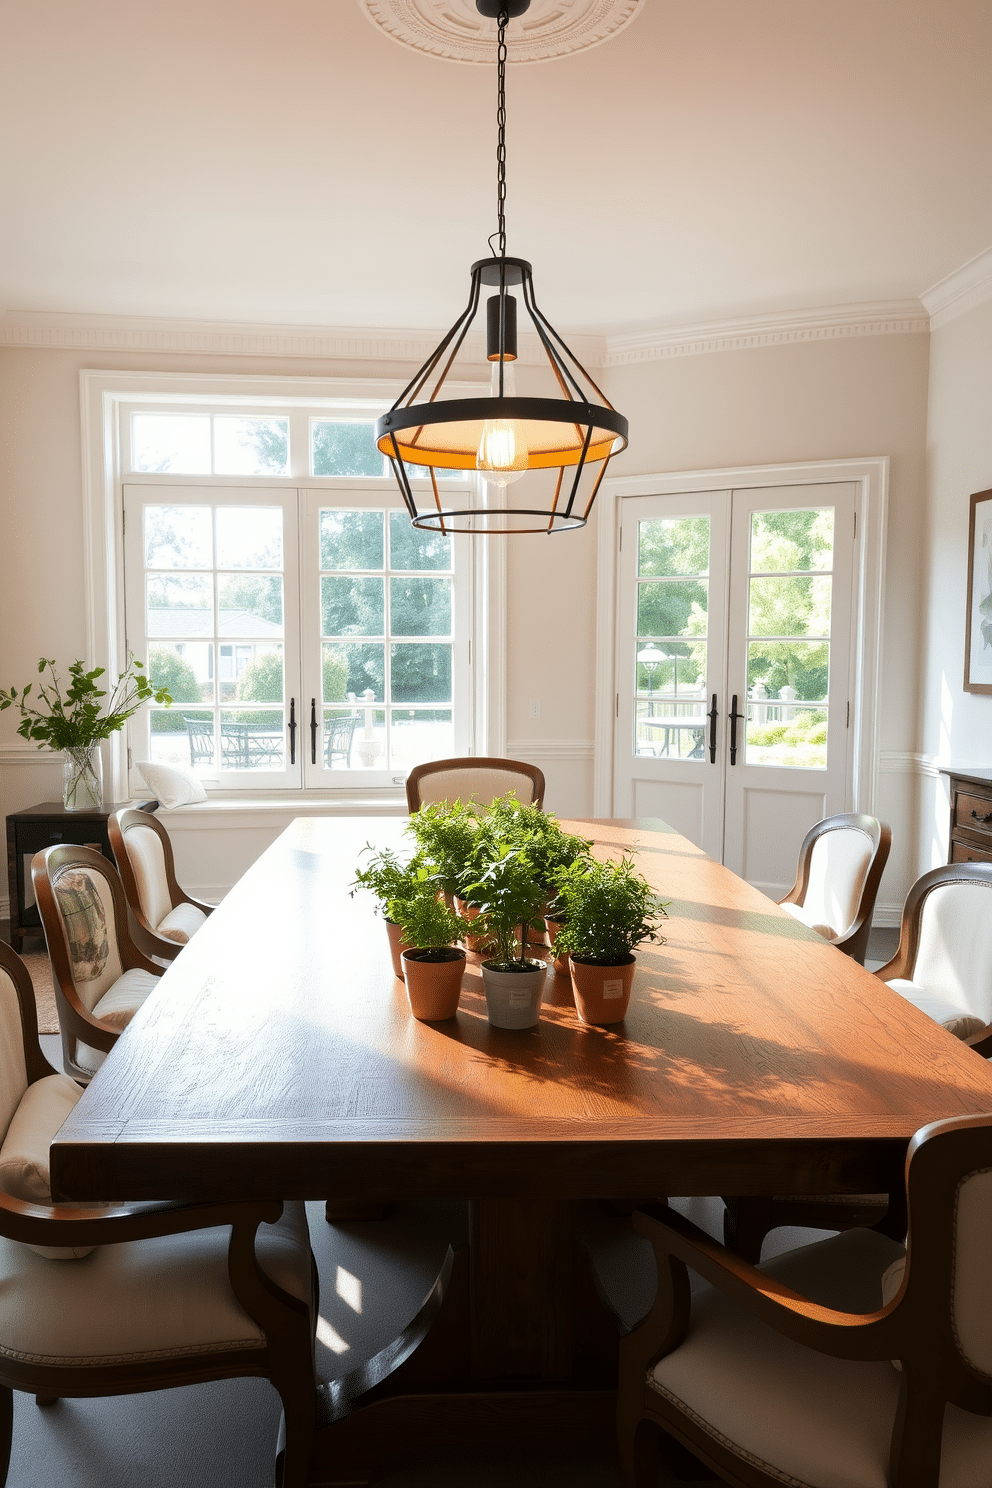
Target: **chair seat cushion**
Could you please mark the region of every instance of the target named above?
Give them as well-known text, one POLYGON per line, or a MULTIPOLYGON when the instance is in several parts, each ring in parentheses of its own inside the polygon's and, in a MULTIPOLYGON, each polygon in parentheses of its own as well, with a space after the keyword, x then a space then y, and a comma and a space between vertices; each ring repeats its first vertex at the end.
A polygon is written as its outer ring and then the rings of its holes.
MULTIPOLYGON (((685 1341, 652 1370, 648 1384, 676 1404, 721 1445, 794 1488, 887 1488, 889 1451, 901 1379, 888 1361, 850 1361, 819 1354, 780 1336, 708 1286, 693 1298, 690 1327, 685 1341)), ((880 1305, 882 1274, 903 1252, 896 1242, 869 1230, 855 1230, 775 1259, 760 1269, 821 1304, 853 1312, 875 1311, 880 1305)), ((945 1414, 941 1488, 971 1488, 987 1480, 992 1451, 992 1421, 949 1405, 945 1414)))
POLYGON ((961 1039, 966 1039, 981 1031, 985 1025, 980 1018, 970 1013, 967 1008, 915 982, 902 979, 895 979, 885 983, 891 988, 936 1022, 961 1039))
MULTIPOLYGON (((85 1367, 167 1359, 258 1346, 262 1333, 238 1304, 227 1277, 229 1226, 98 1247, 78 1265, 53 1267, 19 1243, 0 1237, 0 1355, 24 1363, 85 1367)), ((260 1225, 255 1246, 262 1267, 274 1281, 299 1300, 309 1299, 311 1285, 309 1237, 303 1203, 291 1203, 275 1226, 260 1225)))
POLYGON ((138 968, 125 971, 101 997, 92 1010, 92 1015, 112 1028, 121 1029, 126 1027, 149 994, 158 985, 159 979, 155 974, 138 968))
POLYGON ((205 913, 195 906, 186 902, 182 902, 167 914, 157 926, 157 933, 180 944, 186 944, 207 919, 205 913))

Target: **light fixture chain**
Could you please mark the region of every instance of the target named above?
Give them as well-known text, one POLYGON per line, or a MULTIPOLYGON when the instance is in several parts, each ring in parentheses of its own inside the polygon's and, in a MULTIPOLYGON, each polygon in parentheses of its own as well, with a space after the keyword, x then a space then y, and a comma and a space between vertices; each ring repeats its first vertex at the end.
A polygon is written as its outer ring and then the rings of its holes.
POLYGON ((497 73, 498 77, 497 126, 498 139, 497 148, 497 195, 499 256, 505 259, 506 249, 505 209, 506 187, 506 142, 505 138, 506 122, 505 81, 507 51, 505 35, 509 17, 505 10, 501 10, 498 17, 497 73))

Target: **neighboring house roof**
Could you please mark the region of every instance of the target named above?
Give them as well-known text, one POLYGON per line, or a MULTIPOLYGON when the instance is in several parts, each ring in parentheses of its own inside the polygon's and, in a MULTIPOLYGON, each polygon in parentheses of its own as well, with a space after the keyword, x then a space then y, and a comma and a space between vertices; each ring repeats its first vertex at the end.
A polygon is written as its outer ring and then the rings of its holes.
MULTIPOLYGON (((213 610, 205 608, 161 607, 147 610, 149 644, 157 640, 196 639, 213 639, 213 610)), ((218 613, 217 635, 223 639, 238 639, 248 642, 271 638, 283 639, 283 627, 243 609, 222 609, 218 613)))

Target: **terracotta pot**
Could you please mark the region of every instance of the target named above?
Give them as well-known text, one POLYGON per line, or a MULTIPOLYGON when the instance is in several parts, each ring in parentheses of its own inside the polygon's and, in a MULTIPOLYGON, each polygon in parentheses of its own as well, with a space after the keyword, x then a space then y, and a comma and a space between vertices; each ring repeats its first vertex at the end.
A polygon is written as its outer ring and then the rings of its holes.
POLYGON ((574 1000, 580 1019, 587 1024, 608 1025, 622 1021, 628 1008, 637 958, 630 954, 621 964, 605 965, 584 957, 571 957, 570 963, 574 1000))
POLYGON ((547 967, 543 961, 526 961, 526 970, 506 971, 494 968, 487 962, 482 962, 482 973, 489 1023, 496 1027, 511 1029, 528 1028, 538 1024, 547 975, 547 967))
MULTIPOLYGON (((480 912, 479 906, 468 902, 456 896, 455 901, 455 909, 458 914, 467 919, 473 920, 479 916, 480 912)), ((485 936, 467 935, 462 942, 468 950, 475 952, 481 951, 485 944, 485 936)))
MULTIPOLYGON (((567 977, 570 973, 569 959, 567 955, 553 956, 552 963, 555 976, 567 977)), ((556 937, 562 922, 546 919, 546 942, 553 952, 556 937)))
POLYGON ((386 918, 385 922, 394 972, 395 976, 399 979, 404 979, 404 969, 401 962, 401 955, 408 945, 403 938, 402 927, 386 918))
POLYGON ((404 950, 401 957, 412 1015, 420 1021, 438 1021, 454 1017, 459 1003, 466 958, 465 951, 452 947, 447 950, 443 959, 426 959, 436 957, 437 952, 412 949, 404 950))

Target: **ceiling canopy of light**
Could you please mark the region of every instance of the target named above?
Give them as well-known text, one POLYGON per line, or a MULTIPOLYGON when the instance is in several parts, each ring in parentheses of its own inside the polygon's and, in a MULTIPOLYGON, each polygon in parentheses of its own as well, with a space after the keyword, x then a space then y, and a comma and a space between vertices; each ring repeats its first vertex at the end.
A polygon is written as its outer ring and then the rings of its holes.
POLYGON ((468 305, 389 411, 376 422, 376 442, 389 459, 414 526, 430 530, 482 534, 567 531, 585 525, 611 456, 627 448, 628 420, 616 411, 537 306, 530 262, 506 255, 505 201, 506 189, 505 103, 506 31, 509 20, 526 12, 531 0, 475 0, 480 14, 497 20, 498 132, 497 171, 498 253, 473 263, 468 305), (445 387, 479 308, 483 286, 495 290, 486 303, 486 358, 491 368, 491 395, 466 398, 445 396, 445 387), (516 288, 537 338, 540 361, 550 376, 549 396, 517 396, 513 380, 518 353, 516 288), (437 473, 479 472, 482 495, 477 505, 452 509, 437 473), (521 504, 509 504, 507 491, 521 492, 521 504), (412 479, 430 476, 430 488, 412 479))

